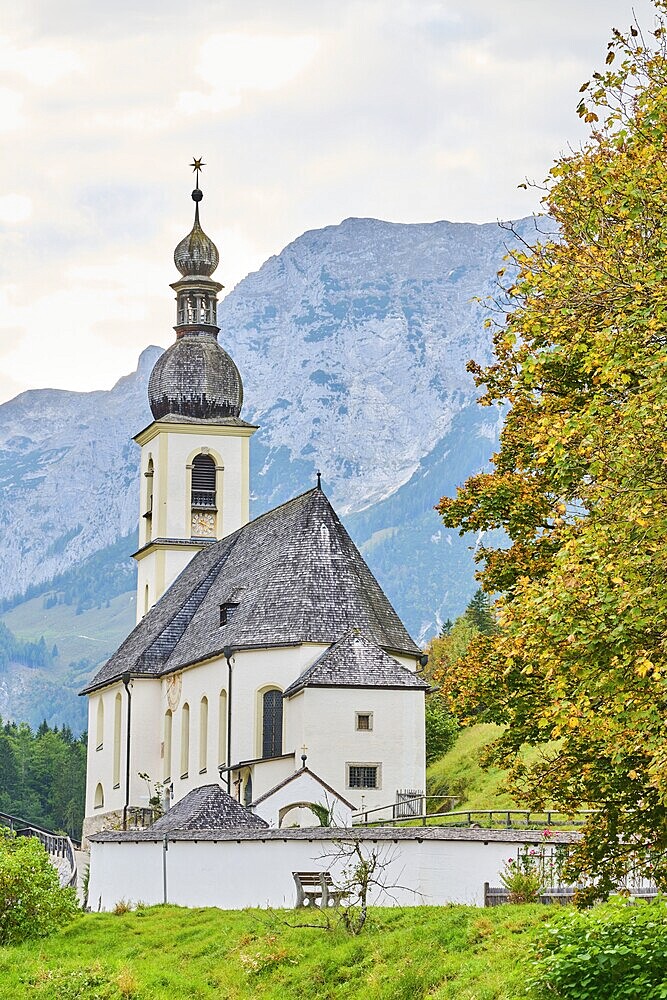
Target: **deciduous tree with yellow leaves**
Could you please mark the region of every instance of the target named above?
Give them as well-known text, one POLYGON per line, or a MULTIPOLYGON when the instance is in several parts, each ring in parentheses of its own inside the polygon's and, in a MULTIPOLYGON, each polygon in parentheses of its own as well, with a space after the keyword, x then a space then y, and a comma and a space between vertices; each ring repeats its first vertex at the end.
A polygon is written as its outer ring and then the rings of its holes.
POLYGON ((470 531, 504 528, 509 546, 482 550, 481 584, 488 593, 498 593, 499 632, 477 638, 444 685, 458 715, 484 712, 507 727, 492 749, 492 761, 510 768, 514 789, 532 806, 547 802, 572 810, 584 805, 600 811, 586 824, 584 841, 574 856, 570 874, 597 878, 594 894, 604 895, 629 867, 637 866, 667 890, 667 53, 665 27, 667 0, 657 0, 655 29, 644 35, 638 25, 612 35, 605 68, 582 87, 578 112, 591 129, 581 151, 559 158, 547 179, 542 228, 554 231, 511 255, 499 277, 510 303, 494 329, 495 361, 486 369, 470 364, 487 405, 510 405, 492 471, 472 477, 453 498, 443 498, 438 507, 446 524, 470 531), (518 756, 522 746, 553 742, 536 765, 527 767, 518 756))

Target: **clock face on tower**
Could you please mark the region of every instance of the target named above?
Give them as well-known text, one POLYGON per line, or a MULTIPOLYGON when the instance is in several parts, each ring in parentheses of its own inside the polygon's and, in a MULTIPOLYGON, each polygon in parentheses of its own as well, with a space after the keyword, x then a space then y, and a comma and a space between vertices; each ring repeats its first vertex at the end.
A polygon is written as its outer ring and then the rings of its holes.
POLYGON ((205 537, 207 538, 215 537, 215 513, 202 511, 193 511, 191 517, 191 537, 205 537))

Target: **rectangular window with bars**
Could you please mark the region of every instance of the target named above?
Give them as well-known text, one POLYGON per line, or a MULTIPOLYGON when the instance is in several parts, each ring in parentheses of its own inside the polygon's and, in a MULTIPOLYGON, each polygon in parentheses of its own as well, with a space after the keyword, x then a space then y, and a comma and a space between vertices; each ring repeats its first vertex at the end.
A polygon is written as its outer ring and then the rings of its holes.
POLYGON ((356 731, 371 731, 373 728, 373 713, 367 712, 364 713, 359 712, 355 713, 356 725, 356 731))
POLYGON ((351 789, 376 789, 380 787, 380 764, 348 764, 347 767, 348 774, 347 787, 351 789))

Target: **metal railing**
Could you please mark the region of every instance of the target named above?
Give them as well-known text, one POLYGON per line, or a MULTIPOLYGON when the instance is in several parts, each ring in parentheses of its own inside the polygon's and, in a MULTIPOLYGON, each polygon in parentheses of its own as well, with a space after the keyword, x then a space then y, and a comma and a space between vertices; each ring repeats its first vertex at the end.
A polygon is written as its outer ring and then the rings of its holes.
POLYGON ((17 836, 32 836, 40 841, 49 855, 54 859, 59 858, 66 860, 69 865, 71 873, 67 883, 68 886, 76 886, 77 880, 77 868, 73 842, 67 834, 60 835, 31 823, 21 818, 0 812, 0 826, 6 826, 17 836))
POLYGON ((216 509, 216 498, 215 491, 211 492, 207 491, 197 491, 193 490, 191 496, 191 506, 193 507, 214 510, 216 509))
POLYGON ((465 810, 454 811, 450 806, 457 803, 457 797, 435 796, 418 796, 413 802, 420 805, 419 813, 406 815, 404 801, 353 813, 352 819, 353 825, 366 826, 402 824, 439 825, 445 826, 518 829, 569 828, 582 826, 593 810, 581 811, 569 816, 557 810, 536 811, 515 809, 465 810), (429 811, 428 802, 438 802, 438 807, 429 811))
POLYGON ((397 794, 397 801, 386 805, 369 809, 365 808, 353 814, 353 825, 364 825, 377 822, 386 822, 392 820, 412 820, 420 818, 427 813, 427 806, 429 801, 437 804, 428 815, 439 815, 444 812, 448 812, 459 800, 459 796, 428 796, 422 793, 417 793, 412 796, 402 792, 397 794), (384 814, 381 818, 373 819, 368 818, 380 813, 384 814))

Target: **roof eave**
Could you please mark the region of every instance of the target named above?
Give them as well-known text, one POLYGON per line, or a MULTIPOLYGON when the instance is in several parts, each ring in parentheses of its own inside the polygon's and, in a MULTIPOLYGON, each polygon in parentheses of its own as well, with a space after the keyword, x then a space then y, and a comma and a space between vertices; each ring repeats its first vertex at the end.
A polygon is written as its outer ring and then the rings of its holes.
POLYGON ((308 681, 294 688, 287 688, 283 694, 283 697, 290 698, 301 691, 307 688, 339 689, 343 688, 354 689, 369 689, 388 690, 413 691, 425 693, 431 690, 430 686, 424 683, 417 685, 387 684, 371 683, 312 682, 308 681))

